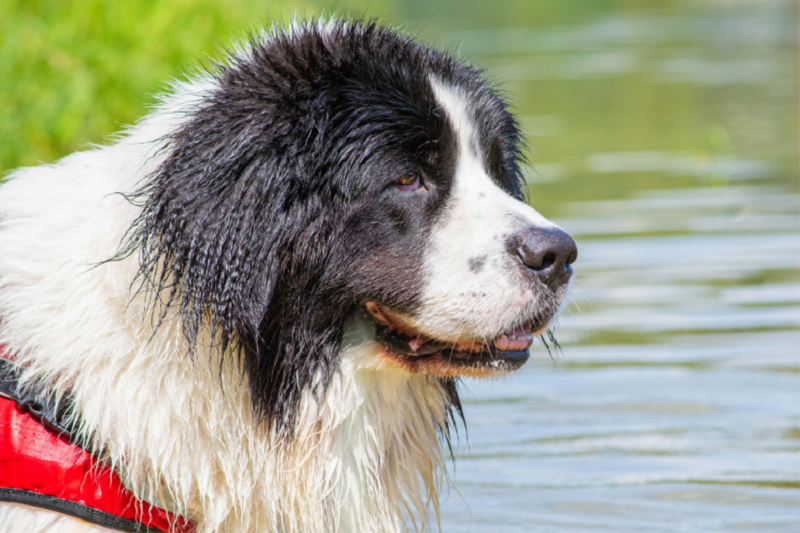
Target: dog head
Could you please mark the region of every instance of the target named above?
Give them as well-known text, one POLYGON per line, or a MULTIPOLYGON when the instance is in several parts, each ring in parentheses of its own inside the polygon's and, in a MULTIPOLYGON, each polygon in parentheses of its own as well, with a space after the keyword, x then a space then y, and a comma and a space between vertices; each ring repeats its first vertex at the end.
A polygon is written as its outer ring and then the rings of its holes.
POLYGON ((406 372, 426 372, 451 388, 455 376, 500 374, 519 367, 526 359, 534 335, 544 330, 563 302, 577 251, 571 238, 524 203, 520 167, 521 134, 505 102, 476 69, 373 23, 299 24, 290 32, 253 39, 248 49, 210 70, 207 90, 167 141, 164 160, 139 193, 144 208, 129 234, 128 250, 139 249, 142 278, 161 295, 158 300, 179 309, 187 339, 194 345, 202 328, 208 327, 222 350, 239 354, 257 413, 279 428, 289 428, 304 390, 320 393, 337 370, 346 320, 356 315, 372 321, 383 359, 406 372))

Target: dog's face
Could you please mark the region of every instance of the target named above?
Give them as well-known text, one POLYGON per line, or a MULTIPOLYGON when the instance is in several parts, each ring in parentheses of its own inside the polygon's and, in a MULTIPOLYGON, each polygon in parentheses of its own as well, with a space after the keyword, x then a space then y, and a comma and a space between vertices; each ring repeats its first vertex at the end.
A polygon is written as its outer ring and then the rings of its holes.
POLYGON ((170 140, 165 160, 142 192, 145 208, 133 228, 130 245, 141 250, 142 274, 179 307, 190 343, 206 321, 223 346, 241 352, 257 411, 281 424, 289 421, 304 389, 325 385, 337 369, 345 321, 356 312, 370 317, 385 360, 410 372, 424 372, 445 380, 462 375, 489 375, 513 370, 525 362, 533 337, 545 328, 563 301, 577 251, 571 238, 524 203, 519 165, 520 133, 504 102, 475 69, 373 24, 298 27, 291 34, 268 37, 213 73, 212 88, 170 140))
MULTIPOLYGON (((562 303, 578 251, 572 239, 520 200, 517 159, 518 135, 515 124, 496 95, 473 93, 456 83, 443 81, 429 74, 427 99, 419 105, 430 110, 423 127, 418 128, 422 135, 399 163, 387 166, 388 173, 379 180, 382 190, 366 199, 365 212, 358 210, 353 219, 359 222, 344 233, 356 245, 343 255, 358 269, 350 270, 354 291, 377 325, 376 338, 385 348, 385 358, 408 371, 447 376, 500 374, 517 368, 526 361, 534 335, 541 333, 562 303), (368 275, 362 280, 359 269, 368 275)), ((389 142, 382 150, 393 150, 389 142)))

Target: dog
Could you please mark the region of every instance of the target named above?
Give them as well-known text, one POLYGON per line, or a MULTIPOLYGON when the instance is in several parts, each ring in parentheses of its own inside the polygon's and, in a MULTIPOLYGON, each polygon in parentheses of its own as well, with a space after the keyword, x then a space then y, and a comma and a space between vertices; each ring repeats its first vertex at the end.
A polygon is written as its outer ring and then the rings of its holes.
MULTIPOLYGON (((123 512, 34 487, 0 489, 0 531, 71 531, 322 532, 390 532, 434 527, 439 518, 439 492, 446 477, 442 450, 462 412, 457 387, 460 378, 503 376, 524 364, 535 336, 544 333, 564 302, 577 256, 576 244, 566 233, 525 203, 522 134, 507 102, 478 69, 374 21, 307 20, 251 37, 224 61, 174 85, 153 111, 110 144, 68 156, 53 164, 15 170, 0 187, 0 342, 7 382, 0 447, 23 446, 32 467, 15 478, 25 480, 52 458, 29 447, 43 439, 83 466, 81 484, 106 483, 92 494, 124 493, 123 512), (13 440, 22 423, 46 436, 13 440)), ((0 451, 7 478, 15 476, 8 452, 0 451)))

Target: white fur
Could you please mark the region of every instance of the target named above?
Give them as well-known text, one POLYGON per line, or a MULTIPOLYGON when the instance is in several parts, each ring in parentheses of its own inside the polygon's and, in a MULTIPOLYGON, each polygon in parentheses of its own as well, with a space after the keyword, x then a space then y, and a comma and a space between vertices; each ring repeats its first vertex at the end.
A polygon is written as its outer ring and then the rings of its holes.
POLYGON ((426 270, 429 274, 419 320, 420 328, 432 337, 451 338, 466 335, 470 337, 494 337, 513 325, 521 310, 537 306, 537 300, 531 284, 523 279, 513 257, 505 249, 505 237, 527 226, 550 228, 558 227, 528 205, 515 199, 499 188, 484 169, 478 141, 466 98, 457 90, 432 77, 431 82, 437 100, 458 135, 458 156, 454 186, 448 210, 432 231, 432 244, 425 258, 426 270), (470 270, 470 260, 474 258, 483 258, 485 264, 479 269, 470 270))
MULTIPOLYGON (((445 393, 437 382, 422 374, 413 375, 381 365, 373 332, 358 316, 349 321, 341 368, 320 404, 308 396, 302 400, 296 439, 290 443, 277 439, 266 426, 253 422, 248 386, 229 357, 225 364, 201 351, 190 361, 178 317, 170 315, 154 335, 152 320, 141 295, 132 299, 130 285, 137 270, 137 257, 107 264, 139 210, 117 193, 132 191, 162 160, 160 140, 212 86, 207 78, 193 83, 176 85, 174 93, 156 111, 111 146, 72 155, 55 164, 19 170, 0 189, 0 340, 25 367, 24 381, 43 384, 57 395, 71 389, 85 432, 94 436, 97 450, 102 450, 127 485, 141 498, 196 521, 200 532, 371 532, 403 530, 414 519, 421 528, 430 511, 438 512, 437 492, 444 473, 434 422, 444 417, 445 393)), ((8 524, 19 515, 19 506, 1 504, 0 523, 8 524)), ((32 530, 17 524, 2 531, 27 532, 32 530)), ((40 531, 63 531, 59 521, 40 531)))

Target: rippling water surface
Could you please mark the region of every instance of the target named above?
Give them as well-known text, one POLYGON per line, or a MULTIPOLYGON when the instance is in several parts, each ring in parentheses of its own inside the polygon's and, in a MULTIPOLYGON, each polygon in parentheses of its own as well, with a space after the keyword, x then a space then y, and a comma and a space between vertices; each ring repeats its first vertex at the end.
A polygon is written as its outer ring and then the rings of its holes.
POLYGON ((800 208, 798 164, 798 16, 795 2, 655 2, 611 9, 602 1, 580 9, 553 2, 550 12, 504 1, 434 6, 407 1, 407 17, 431 21, 430 35, 443 35, 464 54, 487 66, 515 103, 531 148, 529 178, 532 204, 575 236, 580 252, 572 297, 555 331, 563 350, 549 355, 541 344, 521 373, 496 382, 464 382, 468 438, 462 432, 441 526, 446 532, 589 531, 800 531, 800 208))

